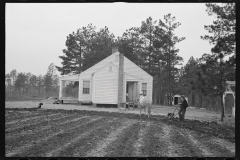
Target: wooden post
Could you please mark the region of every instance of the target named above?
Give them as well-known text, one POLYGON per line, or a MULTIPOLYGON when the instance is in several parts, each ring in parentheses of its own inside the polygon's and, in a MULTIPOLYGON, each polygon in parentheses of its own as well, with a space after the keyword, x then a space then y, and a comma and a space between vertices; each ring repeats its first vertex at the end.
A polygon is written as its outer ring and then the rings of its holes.
POLYGON ((59 98, 62 98, 62 87, 63 89, 62 84, 62 80, 60 80, 59 86, 60 84, 59 91, 59 98))

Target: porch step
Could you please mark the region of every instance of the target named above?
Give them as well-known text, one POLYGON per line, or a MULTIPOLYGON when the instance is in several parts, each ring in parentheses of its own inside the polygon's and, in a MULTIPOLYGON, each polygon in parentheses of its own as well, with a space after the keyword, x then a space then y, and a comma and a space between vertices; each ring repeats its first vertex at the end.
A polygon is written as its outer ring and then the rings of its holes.
POLYGON ((78 100, 67 100, 63 99, 61 100, 60 98, 59 102, 62 104, 78 104, 78 100))

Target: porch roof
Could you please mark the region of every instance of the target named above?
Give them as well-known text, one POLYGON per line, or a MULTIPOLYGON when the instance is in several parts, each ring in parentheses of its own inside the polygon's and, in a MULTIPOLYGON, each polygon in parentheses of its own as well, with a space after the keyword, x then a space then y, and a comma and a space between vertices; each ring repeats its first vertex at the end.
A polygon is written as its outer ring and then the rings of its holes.
POLYGON ((75 74, 77 75, 72 75, 59 77, 59 80, 63 80, 74 81, 79 81, 79 74, 75 74))
POLYGON ((142 78, 137 77, 126 73, 127 72, 124 72, 125 74, 126 81, 142 81, 142 78))

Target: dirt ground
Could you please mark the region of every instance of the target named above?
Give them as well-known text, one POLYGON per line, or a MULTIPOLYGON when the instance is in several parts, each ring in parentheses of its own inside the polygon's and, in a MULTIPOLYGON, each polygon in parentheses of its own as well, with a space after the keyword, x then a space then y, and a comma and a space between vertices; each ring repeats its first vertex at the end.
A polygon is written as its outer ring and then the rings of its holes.
MULTIPOLYGON (((163 116, 158 114, 154 115, 149 119, 145 116, 139 117, 139 111, 115 111, 109 112, 109 108, 102 108, 101 112, 88 106, 62 105, 52 104, 45 102, 42 109, 38 109, 34 108, 37 102, 26 102, 6 102, 5 117, 5 143, 6 157, 100 157, 224 157, 235 157, 235 126, 223 124, 219 124, 214 121, 209 122, 207 121, 202 122, 194 119, 188 119, 183 123, 179 122, 178 119, 169 120, 165 115, 163 116), (87 107, 93 110, 78 110, 73 108, 75 107, 87 107), (72 107, 72 109, 61 109, 61 107, 72 107)), ((158 108, 162 113, 165 112, 163 108, 158 108)))
MULTIPOLYGON (((129 110, 120 110, 116 108, 104 108, 94 107, 90 105, 67 104, 53 104, 54 100, 50 100, 44 99, 46 100, 32 101, 6 101, 5 103, 5 107, 8 108, 36 108, 41 101, 43 104, 42 108, 47 109, 54 109, 75 110, 80 110, 99 111, 113 112, 122 113, 126 113, 139 114, 139 109, 129 110)), ((185 116, 186 119, 196 120, 205 121, 214 121, 220 124, 222 124, 220 114, 213 111, 196 109, 187 108, 187 110, 185 116)), ((170 106, 172 107, 166 106, 153 105, 152 108, 152 115, 160 115, 165 116, 169 113, 173 113, 176 107, 170 106)), ((227 114, 224 119, 224 124, 235 126, 235 118, 232 118, 231 115, 227 114)))

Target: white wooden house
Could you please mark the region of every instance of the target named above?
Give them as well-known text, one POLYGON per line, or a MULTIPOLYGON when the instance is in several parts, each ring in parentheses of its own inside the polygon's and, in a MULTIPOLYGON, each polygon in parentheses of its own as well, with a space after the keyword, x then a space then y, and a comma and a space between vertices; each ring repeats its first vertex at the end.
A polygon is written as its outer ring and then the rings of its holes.
POLYGON ((66 100, 66 97, 62 97, 62 81, 66 80, 75 81, 79 81, 79 88, 78 99, 77 99, 79 103, 86 102, 91 102, 94 104, 117 104, 127 102, 136 102, 138 94, 142 91, 148 96, 152 98, 153 77, 139 67, 127 58, 120 53, 119 53, 117 48, 115 47, 112 54, 93 66, 86 70, 80 74, 70 76, 66 76, 59 78, 60 82, 59 100, 66 100))

